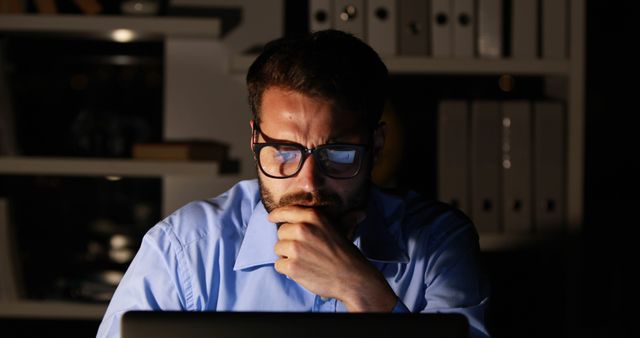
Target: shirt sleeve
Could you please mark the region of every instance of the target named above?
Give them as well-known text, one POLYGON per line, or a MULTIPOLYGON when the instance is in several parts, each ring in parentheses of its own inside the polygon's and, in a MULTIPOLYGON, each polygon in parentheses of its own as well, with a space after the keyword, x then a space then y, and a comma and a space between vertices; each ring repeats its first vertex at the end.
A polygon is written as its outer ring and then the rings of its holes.
POLYGON ((469 220, 462 222, 457 222, 446 221, 439 225, 443 231, 429 241, 428 246, 431 250, 425 275, 426 291, 426 305, 422 312, 454 312, 464 314, 468 319, 470 331, 470 337, 489 337, 485 324, 484 316, 489 298, 488 282, 478 262, 479 247, 477 234, 473 225, 469 220))
POLYGON ((398 298, 397 302, 395 306, 392 311, 392 313, 409 313, 411 312, 405 304, 398 298))
POLYGON ((167 224, 160 223, 150 230, 143 239, 141 246, 116 290, 112 298, 98 330, 97 337, 103 338, 120 336, 120 321, 122 316, 126 311, 135 310, 184 310, 187 294, 183 289, 178 287, 181 278, 178 274, 178 267, 182 251, 170 228, 167 224))

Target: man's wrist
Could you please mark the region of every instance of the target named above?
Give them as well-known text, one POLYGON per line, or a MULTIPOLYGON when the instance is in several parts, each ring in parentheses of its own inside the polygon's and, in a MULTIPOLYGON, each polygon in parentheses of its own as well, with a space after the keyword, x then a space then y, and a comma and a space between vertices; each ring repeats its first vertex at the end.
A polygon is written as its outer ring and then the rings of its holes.
POLYGON ((392 312, 395 308, 399 299, 394 292, 384 279, 382 280, 368 287, 356 289, 349 298, 344 300, 343 301, 349 312, 392 312))

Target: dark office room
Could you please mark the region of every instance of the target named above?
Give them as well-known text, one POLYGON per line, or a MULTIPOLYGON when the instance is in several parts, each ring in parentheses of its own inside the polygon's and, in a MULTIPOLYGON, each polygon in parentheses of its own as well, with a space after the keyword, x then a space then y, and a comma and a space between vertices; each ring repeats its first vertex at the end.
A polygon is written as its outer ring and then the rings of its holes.
POLYGON ((0 0, 0 337, 183 337, 314 336, 330 330, 346 335, 419 335, 429 337, 632 337, 638 298, 635 255, 640 160, 637 155, 639 114, 634 112, 638 74, 637 1, 551 0, 0 0))

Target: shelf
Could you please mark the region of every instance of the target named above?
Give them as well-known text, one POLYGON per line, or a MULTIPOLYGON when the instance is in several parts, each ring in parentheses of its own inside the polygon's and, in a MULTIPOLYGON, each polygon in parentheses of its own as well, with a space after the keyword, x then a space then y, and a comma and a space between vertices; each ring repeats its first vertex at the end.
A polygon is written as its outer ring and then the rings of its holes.
POLYGON ((12 317, 58 319, 101 319, 106 311, 107 304, 98 304, 58 301, 39 301, 23 300, 25 301, 0 302, 0 317, 12 317))
POLYGON ((0 174, 29 175, 91 176, 117 176, 140 177, 155 177, 171 175, 194 176, 215 176, 219 175, 220 163, 210 161, 159 161, 124 159, 84 159, 62 158, 28 157, 0 157, 0 174))
MULTIPOLYGON (((426 57, 413 57, 405 56, 403 57, 389 57, 383 59, 391 74, 438 74, 461 75, 482 75, 503 74, 526 75, 568 75, 570 71, 570 65, 568 61, 534 60, 512 60, 508 59, 494 60, 472 59, 437 59, 426 57)), ((249 67, 256 57, 256 55, 239 55, 232 58, 230 66, 232 72, 237 73, 246 73, 249 67)))
POLYGON ((0 31, 11 32, 72 33, 87 33, 110 34, 117 29, 128 29, 139 35, 156 35, 176 37, 219 38, 221 34, 221 23, 219 19, 213 18, 155 17, 113 16, 56 15, 0 15, 0 31))
POLYGON ((488 252, 493 252, 515 250, 542 245, 546 243, 566 239, 566 236, 561 234, 553 233, 541 235, 542 234, 514 234, 492 233, 479 233, 479 239, 481 251, 488 252))

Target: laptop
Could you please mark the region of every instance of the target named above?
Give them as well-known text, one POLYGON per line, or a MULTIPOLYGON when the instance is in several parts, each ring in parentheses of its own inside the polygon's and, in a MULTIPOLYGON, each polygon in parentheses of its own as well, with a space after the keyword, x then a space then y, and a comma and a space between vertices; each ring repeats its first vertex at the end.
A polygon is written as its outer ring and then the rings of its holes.
POLYGON ((179 312, 129 311, 122 316, 121 337, 126 338, 204 338, 244 338, 351 337, 409 337, 418 336, 426 338, 467 338, 469 331, 467 319, 463 314, 425 313, 416 314, 372 313, 329 313, 289 312, 179 312))

